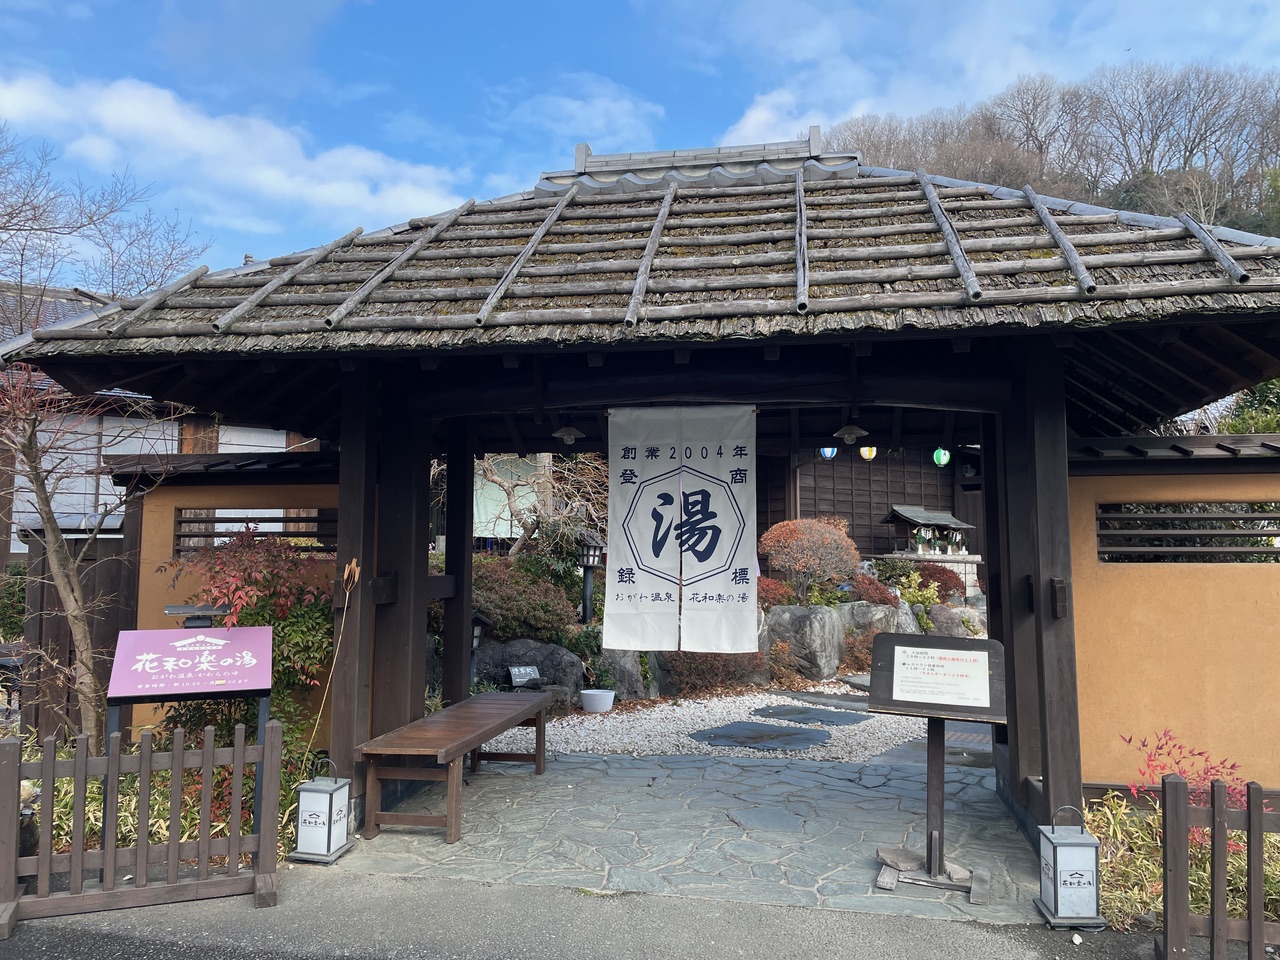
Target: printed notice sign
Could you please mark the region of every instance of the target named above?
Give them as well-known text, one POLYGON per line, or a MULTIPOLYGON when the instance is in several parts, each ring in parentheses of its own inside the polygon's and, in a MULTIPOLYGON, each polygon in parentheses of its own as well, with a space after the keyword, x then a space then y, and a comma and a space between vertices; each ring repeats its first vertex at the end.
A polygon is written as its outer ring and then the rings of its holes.
POLYGON ((896 700, 985 708, 991 707, 988 674, 988 658, 985 651, 967 651, 898 646, 895 650, 892 696, 896 700))
POLYGON ((959 638, 881 633, 873 641, 869 711, 972 721, 1002 723, 1006 721, 1003 647, 999 642, 985 638, 959 638))
POLYGON ((271 688, 272 632, 271 627, 239 627, 235 628, 196 628, 120 631, 108 691, 108 700, 158 700, 185 698, 200 695, 227 696, 246 696, 268 692, 271 688))

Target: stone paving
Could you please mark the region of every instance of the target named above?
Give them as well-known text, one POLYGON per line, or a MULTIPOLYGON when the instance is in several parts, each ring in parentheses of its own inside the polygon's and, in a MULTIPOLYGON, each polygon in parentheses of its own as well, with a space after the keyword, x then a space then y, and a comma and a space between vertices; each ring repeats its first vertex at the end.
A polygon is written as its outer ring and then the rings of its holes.
MULTIPOLYGON (((989 765, 947 766, 945 857, 959 866, 991 870, 991 903, 970 905, 967 894, 905 884, 890 892, 875 889, 877 847, 902 846, 923 850, 925 826, 925 770, 908 743, 885 757, 893 762, 839 763, 789 759, 569 754, 549 756, 544 776, 535 778, 529 765, 491 763, 465 778, 462 840, 445 845, 441 830, 387 827, 373 841, 362 841, 333 868, 352 872, 568 887, 607 893, 633 892, 994 923, 1042 923, 1031 899, 1038 894, 1038 860, 994 793, 994 774, 989 765)), ((401 810, 440 811, 443 788, 434 786, 404 803, 401 810)))

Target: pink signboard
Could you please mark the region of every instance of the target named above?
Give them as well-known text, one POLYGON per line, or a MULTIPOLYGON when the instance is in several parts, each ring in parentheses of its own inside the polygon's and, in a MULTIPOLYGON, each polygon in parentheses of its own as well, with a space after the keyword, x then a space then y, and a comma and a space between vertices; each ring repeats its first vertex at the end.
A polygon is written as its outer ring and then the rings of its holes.
POLYGON ((240 627, 236 628, 199 628, 120 631, 108 692, 108 700, 159 700, 197 696, 245 696, 268 692, 271 686, 272 648, 272 629, 268 627, 240 627))

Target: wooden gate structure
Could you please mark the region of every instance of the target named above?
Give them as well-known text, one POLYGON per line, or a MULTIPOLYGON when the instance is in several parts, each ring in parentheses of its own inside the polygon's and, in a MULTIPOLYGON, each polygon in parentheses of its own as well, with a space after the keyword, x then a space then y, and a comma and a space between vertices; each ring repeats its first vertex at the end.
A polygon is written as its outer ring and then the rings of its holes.
POLYGON ((472 469, 448 471, 445 575, 428 575, 430 457, 466 463, 483 452, 563 451, 555 433, 569 426, 582 436, 572 450, 607 450, 608 409, 621 406, 750 403, 757 407, 757 451, 798 461, 852 423, 879 447, 979 448, 990 631, 1005 646, 1009 724, 998 729, 996 759, 1001 791, 1025 829, 1082 795, 1068 507, 1067 439, 1128 436, 1280 373, 1280 240, 1039 196, 1034 192, 864 165, 857 153, 823 154, 816 127, 806 140, 749 147, 597 156, 580 144, 572 170, 545 174, 532 190, 363 233, 359 228, 319 248, 214 273, 201 268, 150 296, 123 301, 0 347, 4 363, 31 362, 77 393, 117 387, 327 439, 340 445, 338 562, 358 561, 365 575, 349 597, 333 695, 332 754, 357 791, 364 780, 354 746, 415 719, 423 709, 427 600, 445 597, 445 698, 454 702, 469 695, 472 469))

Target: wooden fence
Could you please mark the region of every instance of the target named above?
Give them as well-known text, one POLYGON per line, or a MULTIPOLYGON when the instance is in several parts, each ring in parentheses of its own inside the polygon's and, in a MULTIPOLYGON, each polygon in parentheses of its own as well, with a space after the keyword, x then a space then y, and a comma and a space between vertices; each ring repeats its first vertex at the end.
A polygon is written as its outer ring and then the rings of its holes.
POLYGON ((1247 943, 1249 960, 1263 960, 1267 944, 1280 944, 1280 923, 1264 921, 1264 834, 1280 832, 1280 814, 1264 810, 1263 789, 1256 781, 1247 784, 1245 810, 1229 809, 1226 783, 1213 780, 1209 807, 1190 804, 1187 782, 1177 774, 1164 775, 1162 810, 1164 854, 1164 912, 1163 935, 1156 938, 1155 949, 1157 960, 1181 960, 1188 956, 1188 937, 1209 937, 1212 960, 1225 960, 1230 939, 1247 943), (1194 828, 1210 829, 1210 915, 1191 914, 1189 901, 1190 831, 1194 828), (1244 831, 1247 850, 1245 895, 1247 919, 1228 917, 1228 830, 1244 831))
POLYGON ((282 730, 279 721, 269 721, 264 744, 246 745, 243 725, 236 727, 233 747, 215 748, 213 727, 206 728, 203 747, 187 749, 182 728, 175 730, 171 753, 153 753, 151 732, 143 732, 137 753, 122 754, 119 732, 110 737, 106 756, 90 756, 88 737, 77 737, 72 758, 58 759, 56 738, 45 738, 40 760, 22 761, 20 741, 11 737, 0 742, 0 938, 8 937, 16 920, 253 893, 258 906, 276 905, 282 730), (21 793, 22 780, 39 781, 41 793, 35 814, 36 852, 24 856, 21 793), (256 789, 262 791, 261 820, 248 835, 241 832, 249 767, 256 766, 256 789), (55 795, 64 797, 70 789, 71 841, 68 849, 54 850, 55 795), (151 842, 146 812, 153 810, 153 794, 168 792, 168 833, 165 841, 151 842), (120 847, 121 800, 134 809, 135 843, 120 847), (181 840, 183 807, 199 803, 197 839, 181 840), (226 812, 226 836, 212 837, 214 799, 226 812), (185 783, 180 771, 199 771, 198 799, 190 795, 195 780, 185 783), (100 804, 88 801, 90 783, 102 785, 100 804), (91 824, 101 837, 85 840, 91 824), (178 770, 154 783, 157 772, 178 770), (215 779, 224 786, 215 798, 215 779), (245 855, 252 855, 252 866, 243 865, 245 855))

